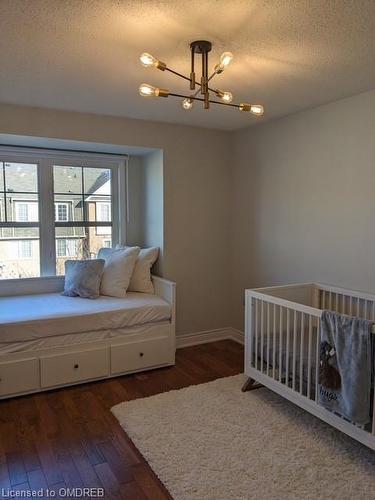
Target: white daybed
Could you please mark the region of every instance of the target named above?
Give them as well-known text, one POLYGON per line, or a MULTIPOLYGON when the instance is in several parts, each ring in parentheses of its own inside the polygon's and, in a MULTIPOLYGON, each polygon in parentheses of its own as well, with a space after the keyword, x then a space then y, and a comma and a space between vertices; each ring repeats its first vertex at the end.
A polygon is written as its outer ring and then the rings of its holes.
POLYGON ((32 294, 0 297, 0 399, 98 379, 174 364, 175 358, 175 283, 153 276, 155 294, 129 292, 125 298, 101 297, 95 300, 67 297, 60 295, 64 280, 60 278, 33 281, 37 286, 32 294), (44 291, 48 293, 34 293, 44 291))

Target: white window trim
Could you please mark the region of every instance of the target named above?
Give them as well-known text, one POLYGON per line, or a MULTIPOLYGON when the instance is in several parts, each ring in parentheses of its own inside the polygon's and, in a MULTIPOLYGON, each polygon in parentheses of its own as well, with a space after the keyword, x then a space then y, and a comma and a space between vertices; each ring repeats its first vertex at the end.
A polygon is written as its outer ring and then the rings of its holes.
MULTIPOLYGON (((7 162, 36 163, 39 169, 44 169, 44 175, 38 175, 39 209, 40 265, 41 276, 36 278, 22 278, 15 281, 20 282, 29 280, 55 277, 56 267, 56 251, 54 230, 55 226, 53 190, 53 165, 61 165, 98 168, 108 168, 112 170, 111 185, 112 215, 112 241, 114 245, 118 243, 124 244, 126 239, 127 201, 127 189, 126 182, 127 176, 128 156, 104 153, 76 152, 44 149, 0 146, 0 162, 7 162)), ((0 283, 14 282, 14 279, 4 279, 0 283)))

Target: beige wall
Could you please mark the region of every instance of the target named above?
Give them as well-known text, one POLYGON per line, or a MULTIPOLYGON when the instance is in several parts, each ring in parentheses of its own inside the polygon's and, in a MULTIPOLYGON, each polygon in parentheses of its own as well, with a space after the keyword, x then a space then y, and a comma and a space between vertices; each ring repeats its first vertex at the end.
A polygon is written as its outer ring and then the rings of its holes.
POLYGON ((228 243, 229 227, 229 200, 228 185, 230 176, 229 167, 230 152, 228 148, 229 138, 226 132, 192 127, 164 124, 111 117, 4 105, 0 105, 0 134, 10 134, 144 147, 162 149, 164 161, 164 247, 163 270, 164 276, 176 281, 178 286, 177 303, 177 333, 181 334, 229 326, 230 312, 227 301, 227 287, 229 280, 229 247, 228 243))
POLYGON ((232 233, 233 239, 232 253, 234 326, 242 327, 243 309, 242 300, 244 288, 249 287, 280 284, 290 282, 319 281, 375 292, 375 90, 311 110, 240 131, 233 135, 234 154, 233 173, 232 233))

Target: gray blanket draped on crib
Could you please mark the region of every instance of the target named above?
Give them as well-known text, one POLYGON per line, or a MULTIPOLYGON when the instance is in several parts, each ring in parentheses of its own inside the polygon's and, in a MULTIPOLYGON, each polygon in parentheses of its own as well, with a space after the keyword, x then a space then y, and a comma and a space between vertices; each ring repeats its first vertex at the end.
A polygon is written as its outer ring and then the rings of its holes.
POLYGON ((320 371, 318 397, 318 402, 326 408, 339 414, 354 423, 361 425, 365 425, 370 422, 370 405, 372 370, 371 360, 372 352, 371 326, 373 322, 358 318, 336 313, 331 311, 323 311, 321 319, 321 326, 320 339, 321 343, 320 356, 320 371))

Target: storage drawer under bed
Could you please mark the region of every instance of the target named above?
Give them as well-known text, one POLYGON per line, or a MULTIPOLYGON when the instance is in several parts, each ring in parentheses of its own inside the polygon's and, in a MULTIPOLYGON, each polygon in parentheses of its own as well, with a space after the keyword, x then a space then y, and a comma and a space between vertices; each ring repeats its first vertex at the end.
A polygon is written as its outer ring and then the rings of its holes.
POLYGON ((162 337, 149 340, 137 341, 120 345, 115 345, 111 346, 111 374, 117 374, 140 370, 157 366, 165 365, 170 363, 170 346, 171 340, 167 337, 162 337))
POLYGON ((36 357, 35 358, 27 359, 0 363, 0 397, 13 394, 23 393, 39 389, 39 361, 36 357))
POLYGON ((98 378, 104 377, 109 375, 109 358, 108 347, 102 348, 50 356, 40 358, 41 382, 41 387, 44 388, 62 385, 98 378))

